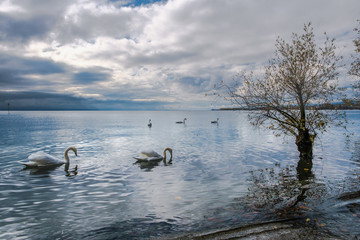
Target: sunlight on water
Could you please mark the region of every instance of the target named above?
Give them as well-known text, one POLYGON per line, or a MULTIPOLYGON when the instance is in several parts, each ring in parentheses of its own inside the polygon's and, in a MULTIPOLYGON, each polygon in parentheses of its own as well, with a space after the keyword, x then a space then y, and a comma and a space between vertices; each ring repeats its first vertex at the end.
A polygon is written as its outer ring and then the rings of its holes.
MULTIPOLYGON (((0 112, 0 163, 0 239, 28 238, 32 239, 79 238, 97 239, 114 237, 135 238, 146 238, 162 234, 191 231, 207 228, 213 228, 230 223, 234 225, 254 221, 253 217, 245 218, 243 214, 245 200, 238 200, 248 195, 255 172, 264 169, 272 169, 278 166, 296 166, 298 155, 293 138, 275 138, 271 132, 253 129, 247 121, 246 112, 219 112, 201 111, 179 112, 102 112, 10 112, 0 112), (79 156, 69 155, 71 160, 69 170, 64 172, 64 165, 53 169, 37 169, 25 170, 16 162, 26 159, 28 155, 40 150, 61 158, 67 146, 77 146, 79 156), (174 152, 173 165, 166 166, 161 162, 156 166, 142 167, 133 163, 141 150, 152 149, 161 153, 165 147, 171 147, 174 152), (188 120, 185 124, 175 124, 185 116, 188 120), (210 124, 216 117, 220 119, 218 124, 210 124), (152 128, 147 127, 148 119, 152 120, 152 128)), ((359 174, 360 163, 358 150, 359 142, 360 111, 354 111, 347 114, 355 123, 349 129, 356 133, 348 143, 338 128, 332 128, 315 144, 313 173, 320 183, 342 182, 351 174, 359 174)))

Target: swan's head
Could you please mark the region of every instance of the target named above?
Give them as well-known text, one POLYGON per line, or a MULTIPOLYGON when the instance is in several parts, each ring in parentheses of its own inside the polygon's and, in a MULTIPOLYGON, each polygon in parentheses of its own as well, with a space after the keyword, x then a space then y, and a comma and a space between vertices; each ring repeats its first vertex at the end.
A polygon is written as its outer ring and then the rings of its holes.
POLYGON ((173 150, 170 148, 165 148, 163 152, 163 160, 165 165, 166 163, 166 152, 168 151, 170 154, 170 158, 168 162, 168 164, 171 164, 172 162, 173 153, 172 155, 173 150))
POLYGON ((75 154, 76 157, 77 155, 77 148, 72 146, 73 147, 69 147, 68 149, 73 151, 75 154))
POLYGON ((65 151, 65 152, 64 156, 66 161, 69 161, 68 153, 71 149, 75 154, 76 157, 77 155, 77 151, 76 147, 70 146, 72 147, 68 147, 65 151))

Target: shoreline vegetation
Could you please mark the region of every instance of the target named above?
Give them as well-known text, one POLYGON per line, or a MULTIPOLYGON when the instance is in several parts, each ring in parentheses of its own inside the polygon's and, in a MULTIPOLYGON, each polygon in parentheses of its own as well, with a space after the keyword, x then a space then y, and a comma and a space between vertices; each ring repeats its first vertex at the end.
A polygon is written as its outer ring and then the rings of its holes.
MULTIPOLYGON (((306 107, 306 110, 352 110, 360 110, 360 103, 356 103, 358 104, 327 104, 310 106, 306 107)), ((270 110, 272 109, 260 108, 259 108, 239 107, 226 107, 222 108, 216 108, 211 110, 214 111, 249 111, 266 110, 270 110)), ((296 109, 296 107, 293 108, 296 109)))

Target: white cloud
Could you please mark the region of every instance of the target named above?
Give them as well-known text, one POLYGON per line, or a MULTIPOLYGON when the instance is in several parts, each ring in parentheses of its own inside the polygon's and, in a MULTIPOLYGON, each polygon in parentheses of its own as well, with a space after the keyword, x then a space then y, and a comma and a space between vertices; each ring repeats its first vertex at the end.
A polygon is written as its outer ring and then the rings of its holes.
MULTIPOLYGON (((301 32, 304 23, 312 21, 317 38, 321 38, 324 31, 330 36, 339 39, 340 54, 348 55, 352 53, 352 30, 356 24, 360 2, 356 0, 311 0, 299 1, 277 0, 273 1, 261 0, 256 1, 250 0, 233 1, 229 0, 171 0, 165 3, 158 3, 134 7, 122 6, 126 1, 115 3, 103 0, 53 1, 42 1, 42 7, 37 8, 38 2, 26 1, 17 2, 15 6, 12 1, 0 1, 0 6, 6 6, 7 13, 26 9, 26 19, 30 21, 41 18, 51 19, 50 25, 43 26, 37 35, 24 32, 20 34, 12 33, 15 39, 21 39, 20 44, 14 44, 5 29, 0 27, 0 51, 19 57, 47 59, 67 67, 61 79, 70 85, 70 89, 77 89, 73 93, 79 96, 92 96, 115 99, 117 90, 127 94, 119 94, 119 98, 126 96, 130 99, 169 99, 173 102, 178 102, 186 108, 203 107, 206 101, 213 101, 204 99, 204 93, 210 91, 213 85, 221 79, 230 79, 237 70, 261 66, 271 57, 275 49, 275 42, 277 35, 289 40, 292 32, 301 32), (88 68, 107 69, 111 74, 110 78, 81 88, 72 82, 71 75, 88 68), (49 5, 53 6, 54 11, 44 11, 49 5)), ((19 18, 8 17, 9 24, 19 18)), ((59 84, 52 85, 49 78, 49 90, 59 84)))
POLYGON ((9 0, 5 0, 5 1, 0 2, 0 12, 7 13, 21 13, 26 11, 21 7, 12 3, 13 2, 9 0))

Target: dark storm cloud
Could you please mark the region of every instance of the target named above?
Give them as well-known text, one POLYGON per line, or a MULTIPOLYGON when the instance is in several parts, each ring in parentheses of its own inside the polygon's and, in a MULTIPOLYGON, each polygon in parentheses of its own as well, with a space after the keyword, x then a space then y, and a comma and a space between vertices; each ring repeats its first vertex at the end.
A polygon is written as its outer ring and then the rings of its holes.
POLYGON ((0 55, 0 71, 12 71, 18 74, 37 74, 44 75, 58 73, 64 73, 64 65, 62 64, 56 63, 51 60, 46 60, 38 58, 22 58, 14 56, 6 55, 2 54, 4 55, 0 55))
POLYGON ((73 96, 61 94, 57 94, 38 92, 0 92, 0 110, 5 110, 5 105, 7 110, 7 104, 10 103, 10 108, 13 110, 62 110, 67 109, 71 110, 76 109, 87 109, 86 105, 84 105, 83 100, 79 98, 73 96))
POLYGON ((0 69, 0 87, 4 88, 6 87, 10 87, 14 88, 14 87, 27 85, 28 80, 27 82, 25 78, 20 77, 18 72, 14 70, 2 69, 0 69))
POLYGON ((34 59, 23 59, 22 62, 25 67, 26 68, 21 71, 24 73, 29 74, 39 74, 44 75, 58 73, 64 73, 64 70, 62 65, 55 63, 54 62, 50 60, 34 59))
POLYGON ((57 64, 50 60, 45 60, 37 58, 22 58, 6 55, 0 55, 0 86, 5 88, 16 89, 20 89, 36 85, 38 81, 29 79, 24 75, 31 74, 42 75, 46 75, 60 73, 64 73, 64 68, 62 64, 57 64))
POLYGON ((109 76, 109 75, 104 73, 90 72, 81 72, 74 75, 74 79, 75 83, 83 84, 87 84, 95 82, 103 81, 107 79, 109 76))
POLYGON ((27 41, 35 37, 39 38, 44 37, 53 25, 53 19, 46 17, 35 17, 31 19, 23 19, 19 20, 11 18, 11 17, 0 14, 0 41, 27 41))
POLYGON ((84 98, 70 95, 39 92, 24 91, 18 92, 8 92, 0 91, 0 110, 7 110, 10 103, 10 110, 96 110, 100 109, 105 110, 146 110, 150 109, 155 110, 159 110, 163 109, 163 106, 172 104, 172 103, 157 101, 142 101, 120 100, 113 100, 105 101, 88 98, 84 98))

